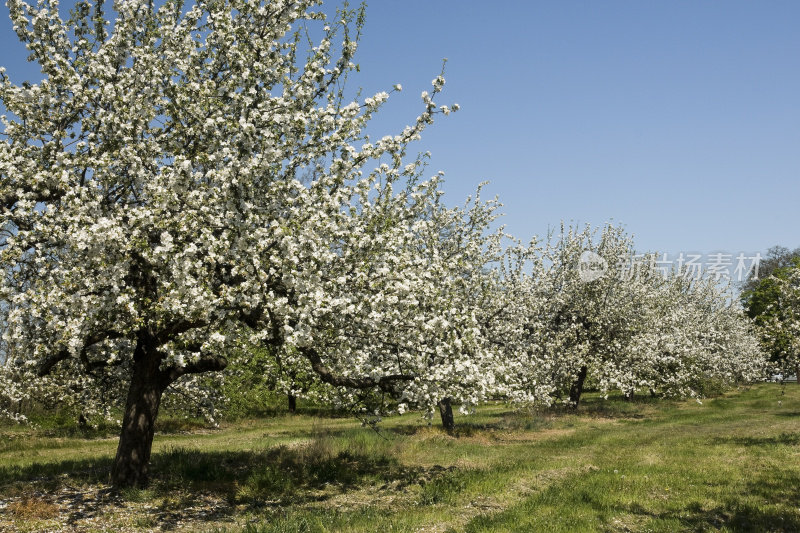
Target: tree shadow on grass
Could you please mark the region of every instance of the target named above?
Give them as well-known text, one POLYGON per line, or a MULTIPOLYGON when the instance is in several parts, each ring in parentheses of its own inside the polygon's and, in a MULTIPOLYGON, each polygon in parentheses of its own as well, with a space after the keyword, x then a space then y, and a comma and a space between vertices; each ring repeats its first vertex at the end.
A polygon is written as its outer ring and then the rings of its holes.
POLYGON ((727 531, 736 532, 765 532, 763 531, 794 533, 800 530, 800 519, 773 508, 763 508, 744 502, 732 502, 727 505, 720 505, 709 508, 705 508, 700 502, 692 502, 679 511, 651 512, 636 504, 621 508, 620 510, 636 515, 647 517, 656 520, 673 521, 681 524, 681 531, 691 531, 696 532, 715 531, 723 528, 727 531))
POLYGON ((589 530, 588 524, 602 523, 609 530, 618 531, 620 521, 636 524, 635 530, 667 530, 701 532, 724 530, 734 532, 800 532, 800 513, 796 507, 800 497, 800 475, 795 472, 787 472, 774 469, 755 473, 744 488, 736 482, 723 482, 726 490, 713 492, 688 501, 680 506, 665 500, 638 500, 632 502, 624 492, 616 492, 612 485, 593 483, 588 479, 571 477, 551 485, 510 508, 495 514, 474 517, 465 527, 467 532, 503 530, 511 525, 525 531, 527 518, 535 518, 539 509, 557 510, 550 515, 551 522, 546 525, 540 521, 536 522, 535 530, 547 528, 558 529, 566 524, 576 527, 574 521, 589 530))
POLYGON ((712 444, 731 444, 745 446, 757 446, 796 445, 800 445, 800 434, 794 433, 781 433, 780 435, 767 437, 754 437, 750 436, 734 437, 719 437, 712 439, 712 444))
POLYGON ((112 458, 54 462, 20 467, 0 466, 0 500, 19 498, 34 491, 61 505, 67 522, 76 526, 77 521, 103 512, 144 503, 152 507, 152 527, 156 525, 162 530, 177 527, 179 523, 218 520, 241 513, 329 499, 337 495, 371 486, 378 490, 402 490, 411 485, 423 484, 442 475, 448 470, 442 467, 406 467, 399 462, 385 443, 366 443, 322 436, 300 445, 245 451, 208 451, 190 448, 172 448, 153 454, 150 469, 150 485, 145 489, 114 491, 108 485, 112 458))
POLYGON ((17 482, 39 482, 47 486, 56 486, 67 483, 108 483, 112 459, 106 456, 105 458, 93 458, 37 463, 24 466, 11 465, 7 466, 0 466, 0 486, 17 482))
POLYGON ((338 495, 371 487, 377 491, 401 491, 412 485, 423 485, 448 475, 454 469, 440 466, 410 467, 402 465, 391 453, 380 450, 365 450, 322 437, 302 446, 280 446, 261 451, 227 452, 207 452, 194 449, 174 448, 154 456, 152 490, 163 499, 157 510, 158 525, 163 530, 181 522, 215 520, 240 513, 274 511, 311 502, 324 502, 338 495), (196 504, 199 498, 225 503, 204 511, 196 504))
MULTIPOLYGON (((750 481, 747 486, 747 493, 758 497, 773 504, 782 504, 796 509, 800 500, 800 476, 797 472, 786 469, 772 468, 772 469, 761 472, 750 481)), ((795 530, 800 531, 800 526, 795 530)))
POLYGON ((263 451, 219 452, 210 452, 187 448, 172 448, 154 456, 152 463, 153 486, 166 491, 184 488, 216 493, 232 498, 257 501, 296 501, 306 499, 308 491, 331 487, 344 491, 358 486, 368 479, 378 482, 392 481, 407 474, 395 458, 383 453, 339 450, 313 442, 309 445, 292 447, 280 446, 263 451))
POLYGON ((795 418, 800 417, 800 411, 791 411, 789 412, 779 412, 774 414, 774 416, 778 417, 782 417, 795 418))
POLYGON ((723 528, 733 532, 795 532, 800 531, 800 513, 795 512, 800 496, 800 476, 796 472, 774 468, 766 470, 754 472, 745 489, 731 486, 723 502, 710 507, 705 506, 700 502, 691 502, 679 511, 652 512, 632 506, 627 509, 634 514, 641 514, 659 519, 673 519, 679 521, 687 531, 705 531, 723 528))

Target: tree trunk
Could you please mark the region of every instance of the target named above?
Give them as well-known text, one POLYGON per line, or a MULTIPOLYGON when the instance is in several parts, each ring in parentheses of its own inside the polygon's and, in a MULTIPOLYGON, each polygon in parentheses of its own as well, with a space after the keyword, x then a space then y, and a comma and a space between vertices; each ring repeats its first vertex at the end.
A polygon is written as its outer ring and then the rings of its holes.
POLYGON ((623 400, 628 402, 632 402, 634 400, 634 396, 635 392, 634 389, 630 389, 630 390, 624 393, 623 394, 623 400))
POLYGON ((294 413, 296 412, 296 396, 292 394, 288 394, 288 408, 289 412, 294 413))
POLYGON ((578 374, 577 379, 573 384, 570 389, 570 402, 573 409, 577 409, 579 404, 580 398, 582 394, 585 380, 588 370, 587 366, 582 366, 578 374))
POLYGON ((797 384, 800 384, 800 363, 797 363, 795 367, 796 371, 796 376, 795 374, 797 384))
POLYGON ((162 375, 159 370, 160 357, 154 350, 146 350, 139 342, 134 355, 134 365, 126 403, 118 449, 113 464, 111 477, 113 485, 118 488, 127 487, 141 487, 146 486, 156 418, 165 386, 162 375))
POLYGON ((442 425, 448 433, 452 433, 454 430, 454 420, 451 402, 451 398, 444 398, 438 402, 438 406, 440 414, 442 425))

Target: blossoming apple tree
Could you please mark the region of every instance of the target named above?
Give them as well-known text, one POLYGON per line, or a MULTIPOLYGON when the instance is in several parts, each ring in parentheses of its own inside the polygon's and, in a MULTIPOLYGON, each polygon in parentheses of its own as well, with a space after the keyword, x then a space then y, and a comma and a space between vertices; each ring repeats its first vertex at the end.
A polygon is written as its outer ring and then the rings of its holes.
POLYGON ((763 375, 764 359, 747 320, 740 309, 728 303, 725 291, 712 280, 689 280, 684 272, 659 270, 652 255, 635 253, 632 239, 619 227, 606 225, 598 237, 592 228, 563 228, 558 236, 550 237, 542 249, 531 248, 526 254, 533 267, 528 277, 514 276, 521 310, 516 317, 516 349, 504 355, 522 365, 515 384, 518 399, 543 403, 561 400, 576 408, 587 381, 604 394, 617 389, 630 398, 639 388, 661 395, 697 396, 703 380, 717 380, 727 384, 755 379, 763 375), (533 392, 534 387, 538 390, 525 400, 520 391, 533 392))
POLYGON ((418 405, 448 397, 478 402, 490 352, 484 350, 473 315, 463 312, 455 291, 483 259, 484 240, 470 241, 492 218, 493 207, 479 202, 467 212, 440 208, 439 180, 421 181, 421 159, 406 158, 407 147, 438 114, 456 109, 434 103, 445 81, 437 76, 416 121, 399 134, 373 141, 364 134, 365 125, 389 95, 384 92, 357 102, 345 98, 344 81, 352 70, 362 12, 342 9, 328 22, 315 1, 212 0, 186 7, 177 0, 159 6, 136 0, 116 1, 113 25, 106 22, 103 2, 77 1, 69 20, 61 20, 56 0, 32 6, 19 0, 8 1, 15 30, 43 71, 41 83, 17 85, 0 73, 0 97, 6 109, 0 146, 0 205, 4 234, 0 259, 4 272, 0 296, 8 305, 4 337, 16 361, 39 376, 112 375, 128 385, 121 434, 111 478, 117 486, 145 483, 155 422, 164 390, 194 375, 225 368, 231 345, 244 337, 284 349, 286 364, 311 369, 320 380, 339 392, 377 389, 418 405), (318 43, 304 54, 301 44, 310 34, 319 35, 318 43))
POLYGON ((738 304, 731 301, 730 293, 713 279, 688 279, 683 272, 671 271, 652 291, 648 304, 642 309, 649 326, 638 331, 631 341, 631 347, 626 363, 631 372, 634 386, 664 396, 701 396, 704 383, 712 382, 728 385, 756 380, 765 376, 765 357, 759 346, 751 324, 738 304))

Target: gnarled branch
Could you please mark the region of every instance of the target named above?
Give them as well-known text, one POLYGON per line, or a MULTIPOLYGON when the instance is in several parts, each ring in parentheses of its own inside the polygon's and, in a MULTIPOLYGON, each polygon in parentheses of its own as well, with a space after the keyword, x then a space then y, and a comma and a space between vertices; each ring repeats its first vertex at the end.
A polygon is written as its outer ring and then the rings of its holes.
POLYGON ((301 348, 300 351, 310 362, 313 370, 320 378, 324 382, 336 386, 359 389, 368 389, 377 387, 386 392, 394 392, 394 385, 399 382, 415 380, 415 376, 407 374, 394 374, 382 376, 378 378, 366 377, 357 377, 345 376, 335 373, 328 367, 323 362, 319 354, 312 348, 301 348))
POLYGON ((162 374, 162 379, 166 381, 165 386, 169 385, 182 376, 188 374, 194 374, 207 372, 224 370, 228 366, 228 361, 225 356, 216 354, 205 354, 195 361, 190 362, 181 367, 172 367, 164 370, 162 374))
MULTIPOLYGON (((79 356, 81 360, 87 367, 91 366, 97 368, 104 365, 101 363, 90 363, 86 355, 87 349, 94 345, 104 341, 118 339, 124 337, 122 333, 115 331, 107 331, 90 335, 84 342, 84 346, 79 356)), ((71 356, 69 350, 65 348, 51 355, 45 357, 40 363, 37 372, 38 376, 41 377, 48 375, 57 364, 71 356)))

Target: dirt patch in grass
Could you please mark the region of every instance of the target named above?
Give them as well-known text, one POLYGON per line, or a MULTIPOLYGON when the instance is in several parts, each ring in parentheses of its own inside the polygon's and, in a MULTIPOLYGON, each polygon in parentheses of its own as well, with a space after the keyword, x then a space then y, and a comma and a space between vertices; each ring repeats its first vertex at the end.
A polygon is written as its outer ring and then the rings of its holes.
POLYGON ((492 437, 494 444, 501 444, 505 442, 509 443, 536 442, 547 439, 552 439, 564 437, 574 434, 577 428, 555 428, 551 429, 543 429, 535 432, 515 431, 493 433, 492 437))
POLYGON ((227 501, 213 495, 198 493, 176 492, 167 497, 155 496, 152 491, 128 491, 119 493, 104 485, 89 485, 78 487, 66 486, 46 493, 38 491, 0 501, 0 531, 114 531, 118 533, 159 530, 196 531, 198 525, 216 519, 224 519, 235 511, 227 501))
POLYGON ((30 494, 24 496, 17 500, 8 503, 7 508, 8 513, 16 520, 48 520, 59 516, 59 507, 41 495, 35 494, 30 494))

